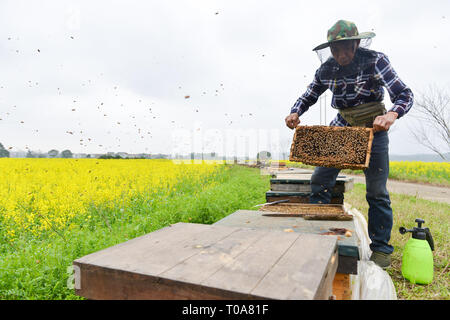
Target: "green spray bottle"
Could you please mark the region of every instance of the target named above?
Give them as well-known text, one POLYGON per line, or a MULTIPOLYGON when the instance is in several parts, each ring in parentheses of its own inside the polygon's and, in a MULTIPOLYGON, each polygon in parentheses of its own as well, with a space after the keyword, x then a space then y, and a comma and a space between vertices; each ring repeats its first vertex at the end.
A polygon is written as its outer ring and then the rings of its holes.
POLYGON ((404 235, 407 232, 412 232, 412 236, 406 244, 403 252, 401 272, 402 270, 402 275, 412 283, 423 284, 428 284, 432 282, 433 278, 433 257, 432 250, 434 250, 434 243, 429 228, 422 228, 422 225, 425 221, 421 219, 416 219, 415 221, 419 226, 409 230, 402 227, 400 227, 399 232, 404 235))

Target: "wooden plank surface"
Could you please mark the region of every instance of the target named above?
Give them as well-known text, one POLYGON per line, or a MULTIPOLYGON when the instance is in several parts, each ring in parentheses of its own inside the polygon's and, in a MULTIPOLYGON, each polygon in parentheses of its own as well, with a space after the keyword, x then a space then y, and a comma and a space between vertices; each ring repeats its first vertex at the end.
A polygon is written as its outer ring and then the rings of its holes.
POLYGON ((225 265, 204 282, 205 285, 211 285, 214 283, 222 283, 224 288, 229 290, 249 292, 256 286, 260 280, 275 263, 283 253, 287 251, 292 244, 293 234, 286 237, 280 238, 277 233, 273 233, 267 230, 263 237, 260 238, 258 242, 252 243, 250 247, 233 261, 225 265))
MULTIPOLYGON (((200 252, 187 258, 170 269, 160 274, 161 277, 182 281, 201 283, 206 280, 218 271, 225 265, 234 261, 236 257, 248 249, 252 244, 256 242, 269 231, 249 232, 245 229, 237 229, 227 237, 215 242, 213 246, 209 245, 201 248, 200 252), (201 266, 201 273, 198 267, 201 266)), ((166 251, 173 255, 173 250, 168 251, 166 251)))
POLYGON ((221 239, 236 231, 232 229, 212 228, 206 230, 199 224, 188 224, 188 228, 182 224, 175 224, 168 227, 148 234, 128 241, 75 260, 75 262, 113 268, 117 269, 146 274, 150 269, 152 274, 158 274, 163 272, 192 255, 198 253, 200 248, 209 246, 221 239), (172 248, 184 248, 174 255, 172 248))
POLYGON ((328 299, 332 293, 332 283, 337 266, 337 239, 332 236, 305 235, 292 232, 211 225, 178 223, 146 235, 91 254, 75 260, 73 264, 81 270, 74 280, 82 286, 76 289, 77 294, 90 299, 291 299, 328 299), (279 276, 290 283, 284 289, 280 288, 276 280, 279 276), (299 274, 307 271, 307 279, 299 274), (311 245, 318 249, 311 250, 311 245))
POLYGON ((214 225, 221 225, 233 227, 247 227, 257 229, 284 230, 289 229, 297 233, 315 234, 319 235, 322 233, 328 232, 330 228, 345 228, 352 231, 351 237, 339 236, 334 236, 338 241, 339 264, 338 268, 338 272, 349 274, 357 274, 357 262, 359 259, 359 254, 358 241, 356 235, 356 229, 353 221, 338 221, 316 220, 306 220, 301 217, 279 217, 263 216, 264 211, 248 210, 238 210, 215 223, 214 225))
POLYGON ((267 232, 233 260, 229 259, 229 263, 224 264, 222 268, 201 283, 207 286, 219 286, 224 289, 241 292, 250 292, 255 296, 265 297, 269 296, 273 299, 328 299, 332 293, 332 281, 338 265, 337 246, 330 246, 329 239, 323 239, 302 234, 297 237, 291 233, 286 237, 280 237, 279 233, 266 230, 267 232), (325 272, 316 270, 314 268, 321 265, 327 265, 325 272), (299 254, 309 258, 299 260, 299 254), (305 288, 315 288, 313 292, 305 288), (299 281, 302 285, 298 285, 299 281))
POLYGON ((311 290, 307 288, 320 288, 324 286, 332 288, 331 283, 337 270, 337 252, 336 247, 331 247, 328 242, 328 239, 321 239, 317 237, 311 237, 307 234, 301 234, 291 246, 291 249, 284 254, 252 292, 257 295, 262 295, 269 294, 277 299, 288 300, 303 297, 310 299, 328 299, 331 295, 329 290, 324 291, 315 289, 311 290), (325 276, 317 277, 318 273, 314 266, 324 265, 331 266, 325 270, 325 276), (304 259, 299 263, 298 254, 310 257, 308 260, 304 259), (303 284, 301 287, 295 284, 299 282, 303 284))

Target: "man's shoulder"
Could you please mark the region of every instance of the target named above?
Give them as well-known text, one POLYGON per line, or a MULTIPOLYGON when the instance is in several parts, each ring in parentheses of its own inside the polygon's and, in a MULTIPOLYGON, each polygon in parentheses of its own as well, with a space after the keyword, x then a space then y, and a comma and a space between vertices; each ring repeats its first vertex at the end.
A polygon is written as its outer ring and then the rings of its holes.
POLYGON ((373 61, 371 62, 376 62, 381 59, 385 59, 388 60, 388 58, 386 54, 382 52, 379 51, 362 48, 358 48, 359 55, 367 59, 369 59, 373 61))
POLYGON ((370 60, 375 61, 380 58, 379 57, 384 55, 383 53, 378 51, 362 48, 358 48, 357 51, 357 57, 364 60, 370 60))
POLYGON ((378 51, 360 48, 358 50, 358 57, 355 61, 364 72, 369 73, 375 73, 378 68, 379 70, 388 68, 390 66, 390 62, 386 54, 382 52, 378 51))

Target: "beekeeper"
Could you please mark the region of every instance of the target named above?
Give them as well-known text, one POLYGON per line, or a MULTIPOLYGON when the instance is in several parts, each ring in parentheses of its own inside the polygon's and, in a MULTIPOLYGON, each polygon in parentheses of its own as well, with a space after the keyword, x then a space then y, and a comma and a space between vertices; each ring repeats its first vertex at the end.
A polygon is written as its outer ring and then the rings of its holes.
MULTIPOLYGON (((389 194, 386 187, 389 169, 388 145, 389 141, 387 132, 394 122, 406 114, 413 105, 413 94, 409 87, 404 84, 392 67, 386 55, 382 53, 368 49, 371 39, 376 35, 372 32, 359 33, 355 24, 344 20, 339 20, 328 30, 327 41, 312 50, 317 53, 322 64, 317 70, 312 83, 308 86, 306 91, 295 103, 285 121, 289 128, 294 129, 300 122, 299 117, 309 109, 318 99, 320 95, 328 89, 333 93, 331 106, 339 111, 337 115, 331 122, 329 126, 356 126, 373 128, 374 136, 369 167, 364 170, 366 182, 366 199, 369 205, 368 216, 368 231, 371 241, 370 247, 372 254, 370 259, 383 268, 390 266, 393 247, 389 244, 393 222, 393 216, 389 194), (383 86, 387 89, 393 105, 387 112, 383 102, 384 94, 383 86)), ((340 169, 321 167, 316 167, 311 179, 312 193, 310 199, 310 203, 330 203, 331 197, 331 191, 335 184, 340 169)))

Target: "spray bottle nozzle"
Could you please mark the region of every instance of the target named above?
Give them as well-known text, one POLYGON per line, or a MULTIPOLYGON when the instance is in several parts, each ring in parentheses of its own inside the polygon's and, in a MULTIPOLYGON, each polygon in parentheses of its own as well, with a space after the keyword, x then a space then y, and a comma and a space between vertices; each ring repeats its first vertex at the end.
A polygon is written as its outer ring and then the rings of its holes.
POLYGON ((424 223, 426 222, 422 219, 419 218, 415 219, 415 222, 418 223, 418 228, 421 228, 423 223, 424 223))
POLYGON ((429 228, 422 228, 422 224, 426 222, 422 219, 417 218, 419 219, 415 219, 415 222, 418 223, 418 227, 414 227, 413 229, 407 229, 403 227, 399 227, 399 231, 402 235, 408 232, 411 232, 413 238, 423 240, 427 240, 432 250, 434 251, 434 242, 430 231, 429 228))
POLYGON ((411 229, 407 229, 403 227, 400 227, 399 230, 400 233, 403 234, 407 233, 408 232, 412 232, 415 230, 411 229))

